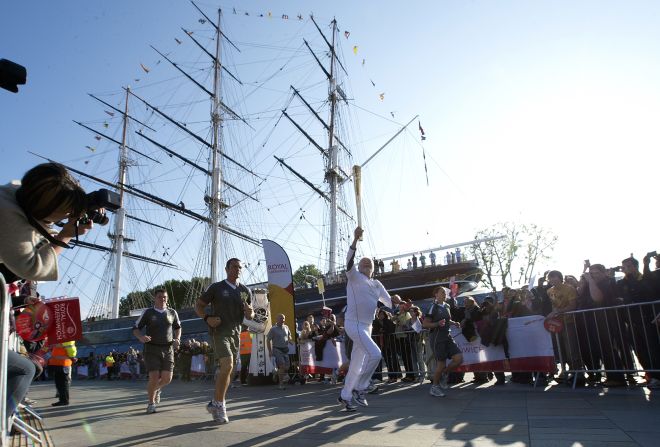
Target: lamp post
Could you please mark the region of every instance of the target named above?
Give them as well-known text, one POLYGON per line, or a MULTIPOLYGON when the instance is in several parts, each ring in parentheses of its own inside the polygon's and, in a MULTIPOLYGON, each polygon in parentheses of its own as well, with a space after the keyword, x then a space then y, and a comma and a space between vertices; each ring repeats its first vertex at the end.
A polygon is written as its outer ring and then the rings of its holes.
POLYGON ((317 288, 322 298, 323 309, 324 307, 325 309, 324 288, 324 284, 322 276, 317 278, 317 277, 310 275, 305 275, 305 279, 310 278, 316 282, 317 288))

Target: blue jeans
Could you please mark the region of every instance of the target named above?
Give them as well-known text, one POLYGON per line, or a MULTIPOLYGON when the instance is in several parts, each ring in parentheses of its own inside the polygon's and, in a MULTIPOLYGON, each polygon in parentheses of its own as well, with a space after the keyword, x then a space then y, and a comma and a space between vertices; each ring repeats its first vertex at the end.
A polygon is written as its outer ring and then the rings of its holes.
POLYGON ((18 404, 22 402, 28 391, 30 385, 35 375, 36 368, 33 362, 27 358, 13 351, 9 351, 7 365, 7 416, 12 415, 16 410, 18 404))

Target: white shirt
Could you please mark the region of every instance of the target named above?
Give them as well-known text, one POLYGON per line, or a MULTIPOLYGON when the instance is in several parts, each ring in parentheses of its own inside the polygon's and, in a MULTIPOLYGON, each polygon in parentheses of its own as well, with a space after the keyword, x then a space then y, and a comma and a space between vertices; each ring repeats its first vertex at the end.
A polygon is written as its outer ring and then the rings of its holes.
MULTIPOLYGON (((380 301, 388 307, 392 307, 391 297, 380 281, 369 278, 357 270, 357 262, 353 266, 347 273, 347 306, 345 316, 345 321, 355 321, 366 324, 371 324, 373 321, 378 301, 380 301)), ((347 262, 355 255, 355 251, 350 247, 347 256, 347 262)))

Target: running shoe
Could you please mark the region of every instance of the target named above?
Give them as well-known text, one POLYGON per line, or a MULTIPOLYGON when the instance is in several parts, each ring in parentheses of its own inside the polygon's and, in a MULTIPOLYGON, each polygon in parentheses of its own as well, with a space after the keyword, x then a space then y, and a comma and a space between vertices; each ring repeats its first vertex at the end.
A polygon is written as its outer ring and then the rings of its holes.
POLYGON ((368 405, 364 391, 353 390, 352 393, 353 399, 358 405, 366 407, 368 405))
POLYGON ((368 394, 377 394, 379 390, 379 385, 373 382, 367 387, 366 392, 368 394))
POLYGON ((225 406, 215 406, 211 400, 206 407, 207 411, 212 415, 214 421, 221 424, 225 424, 229 422, 227 415, 225 406))
POLYGON ((352 401, 352 399, 348 401, 344 400, 340 395, 337 400, 339 404, 344 405, 345 407, 345 411, 348 412, 355 412, 357 408, 357 407, 352 401))
POLYGON ((439 385, 432 385, 430 391, 430 395, 434 397, 444 397, 446 396, 442 389, 439 385))
POLYGON ((147 414, 151 414, 156 412, 156 404, 154 403, 149 403, 147 407, 146 412, 147 414))

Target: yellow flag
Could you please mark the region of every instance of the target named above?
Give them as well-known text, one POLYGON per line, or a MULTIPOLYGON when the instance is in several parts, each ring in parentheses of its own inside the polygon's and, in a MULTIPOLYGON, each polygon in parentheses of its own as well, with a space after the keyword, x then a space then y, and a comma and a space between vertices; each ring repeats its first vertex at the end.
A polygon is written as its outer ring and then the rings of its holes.
POLYGON ((358 46, 353 46, 353 51, 356 56, 358 52, 358 46))

